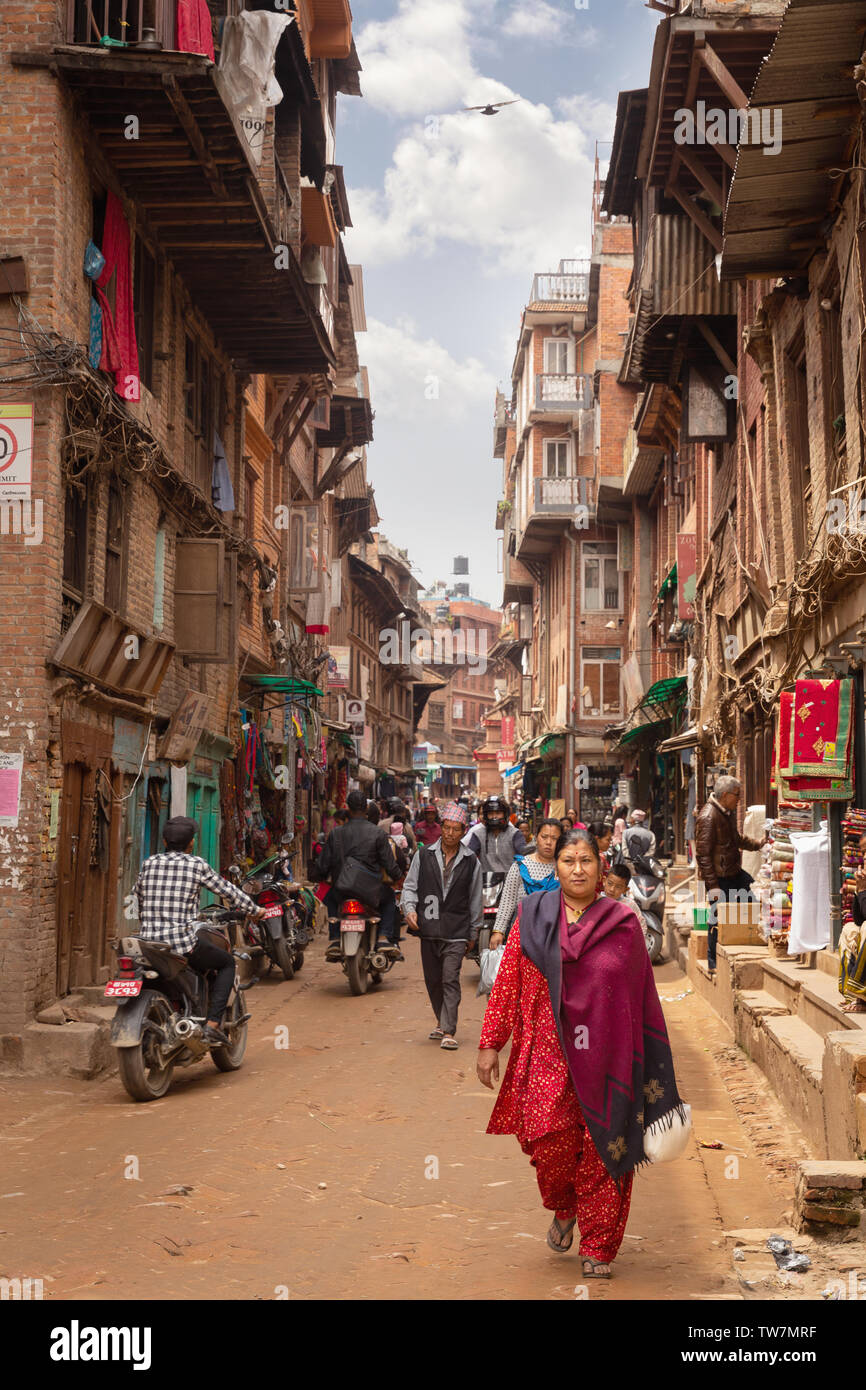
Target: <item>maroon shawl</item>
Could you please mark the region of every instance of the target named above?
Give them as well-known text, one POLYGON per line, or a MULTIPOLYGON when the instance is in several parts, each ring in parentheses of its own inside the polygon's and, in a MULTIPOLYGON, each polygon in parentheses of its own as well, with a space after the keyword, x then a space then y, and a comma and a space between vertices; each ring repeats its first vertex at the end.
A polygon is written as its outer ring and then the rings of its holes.
POLYGON ((597 1150, 611 1176, 617 1181, 646 1161, 643 1148, 643 1130, 657 1120, 672 1122, 675 1111, 682 1113, 667 1033, 644 937, 634 912, 616 901, 602 897, 587 909, 578 923, 566 927, 561 891, 553 890, 528 897, 521 907, 520 938, 522 951, 545 976, 562 1047, 583 1115, 597 1150))

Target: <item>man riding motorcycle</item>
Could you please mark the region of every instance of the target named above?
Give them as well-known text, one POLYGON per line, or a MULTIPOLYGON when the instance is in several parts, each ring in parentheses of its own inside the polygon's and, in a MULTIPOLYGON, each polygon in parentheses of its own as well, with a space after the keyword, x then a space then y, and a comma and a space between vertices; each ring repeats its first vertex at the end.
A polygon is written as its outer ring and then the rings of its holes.
MULTIPOLYGON (((347 799, 350 821, 331 832, 315 867, 320 879, 336 885, 346 860, 352 859, 376 875, 384 873, 392 880, 400 879, 408 864, 402 850, 397 850, 392 839, 381 828, 367 819, 367 798, 362 791, 351 791, 347 799)), ((378 909, 380 918, 377 950, 386 950, 398 960, 404 959, 399 947, 399 926, 394 889, 383 883, 379 902, 368 905, 378 909)), ((333 885, 324 900, 329 918, 329 945, 324 958, 328 961, 339 961, 342 957, 338 916, 343 895, 333 885)))
POLYGON ((504 798, 494 795, 486 799, 482 807, 482 823, 471 832, 465 843, 478 857, 482 872, 506 874, 517 856, 526 852, 526 839, 522 832, 508 822, 510 808, 504 798))
POLYGON ((163 833, 165 852, 150 857, 144 862, 130 896, 137 898, 139 927, 137 935, 144 940, 165 942, 178 954, 186 956, 190 968, 200 974, 216 972, 210 1003, 210 1014, 203 1034, 205 1042, 219 1046, 228 1044, 229 1040, 219 1027, 236 976, 234 959, 227 951, 197 937, 198 927, 206 924, 197 922, 200 888, 208 889, 255 918, 264 918, 266 914, 248 895, 217 874, 204 859, 191 853, 199 827, 196 821, 186 817, 173 817, 167 821, 163 833))

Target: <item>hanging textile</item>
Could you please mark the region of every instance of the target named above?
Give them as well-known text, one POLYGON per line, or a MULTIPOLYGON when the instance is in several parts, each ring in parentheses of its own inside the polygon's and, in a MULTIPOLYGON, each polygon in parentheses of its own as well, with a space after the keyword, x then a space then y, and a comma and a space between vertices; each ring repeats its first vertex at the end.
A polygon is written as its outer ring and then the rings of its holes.
MULTIPOLYGON (((803 775, 799 768, 791 766, 792 751, 797 733, 795 729, 795 691, 780 694, 778 729, 774 758, 778 792, 781 799, 811 801, 851 800, 853 796, 853 783, 846 766, 846 775, 803 775)), ((831 703, 829 717, 827 704, 818 704, 816 716, 805 691, 800 707, 805 713, 798 718, 802 726, 823 720, 826 725, 842 729, 850 763, 850 690, 847 698, 838 703, 831 703), (834 722, 836 713, 841 714, 841 719, 834 722)), ((803 684, 850 684, 850 682, 803 682, 803 684)), ((816 743, 821 733, 812 728, 812 743, 816 743)), ((834 753, 832 765, 837 761, 834 753)))
POLYGON ((214 460, 212 478, 212 500, 216 509, 225 512, 232 512, 235 508, 235 498, 224 444, 215 430, 213 443, 214 453, 214 460))
POLYGON ((215 62, 211 17, 207 0, 177 0, 177 51, 203 55, 215 62))
POLYGON ((821 950, 829 946, 831 938, 830 911, 830 839, 827 821, 822 821, 820 830, 806 833, 794 832, 789 835, 794 848, 793 887, 790 931, 788 943, 788 955, 794 955, 821 950))
POLYGON ((852 722, 852 696, 853 682, 849 679, 810 679, 797 680, 791 714, 787 765, 792 776, 819 777, 830 779, 844 778, 848 775, 852 722))
POLYGON ((113 372, 115 378, 117 394, 127 401, 139 402, 140 394, 138 352, 134 326, 130 230, 120 202, 113 192, 108 191, 102 252, 105 258, 105 265, 95 285, 95 291, 101 305, 103 336, 100 369, 113 372), (113 311, 105 292, 113 277, 115 282, 113 311))

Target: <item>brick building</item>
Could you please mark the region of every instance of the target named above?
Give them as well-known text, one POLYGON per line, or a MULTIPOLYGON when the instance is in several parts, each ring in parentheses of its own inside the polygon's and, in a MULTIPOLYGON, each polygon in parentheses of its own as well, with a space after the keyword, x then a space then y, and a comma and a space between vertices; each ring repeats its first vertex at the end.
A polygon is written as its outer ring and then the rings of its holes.
POLYGON ((631 595, 632 509, 622 496, 622 449, 634 404, 634 391, 618 380, 628 322, 627 288, 633 271, 630 228, 606 217, 599 206, 601 184, 597 177, 591 258, 585 262, 563 261, 554 274, 536 274, 522 321, 512 373, 512 399, 497 398, 494 453, 503 460, 503 497, 496 520, 503 530, 505 620, 496 651, 513 674, 494 718, 507 722, 522 768, 505 779, 507 787, 527 804, 577 809, 585 821, 608 813, 624 759, 611 755, 604 732, 626 713, 622 674, 629 660, 628 615, 631 595))
POLYGON ((0 139, 17 198, 0 213, 0 432, 28 452, 32 411, 32 478, 3 496, 3 750, 8 794, 0 836, 0 1030, 9 1060, 21 1056, 21 1033, 37 1009, 77 986, 104 979, 126 894, 169 813, 187 811, 201 822, 200 852, 219 865, 244 848, 252 823, 294 832, 303 851, 327 726, 315 709, 334 586, 349 568, 348 549, 375 518, 364 457, 373 418, 353 339, 364 313, 360 272, 347 264, 339 236, 349 219, 341 168, 333 162, 336 97, 360 92, 348 4, 305 0, 294 15, 275 16, 234 0, 214 1, 195 41, 176 33, 176 5, 126 6, 40 0, 4 7, 0 68, 8 98, 0 115, 0 139), (244 25, 271 30, 281 102, 256 114, 238 98, 233 48, 244 25), (41 514, 41 543, 28 545, 21 528, 31 505, 41 514), (278 792, 277 763, 288 768, 289 789, 278 792), (243 754, 251 764, 245 800, 243 754))

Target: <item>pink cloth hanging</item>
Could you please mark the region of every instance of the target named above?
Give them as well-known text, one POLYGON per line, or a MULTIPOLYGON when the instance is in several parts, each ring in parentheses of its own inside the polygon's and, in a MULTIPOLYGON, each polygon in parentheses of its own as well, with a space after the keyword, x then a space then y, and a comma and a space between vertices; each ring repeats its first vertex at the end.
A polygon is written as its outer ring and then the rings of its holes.
POLYGON ((203 55, 215 62, 215 55, 210 12, 206 0, 177 0, 177 47, 179 51, 203 55))
POLYGON ((106 264, 94 287, 103 312, 103 340, 100 369, 114 373, 117 393, 125 400, 136 402, 140 401, 140 384, 138 354, 134 323, 130 231, 120 202, 115 193, 108 191, 102 250, 106 264), (113 312, 104 290, 115 275, 115 304, 113 312))

